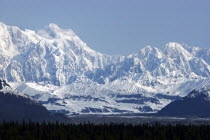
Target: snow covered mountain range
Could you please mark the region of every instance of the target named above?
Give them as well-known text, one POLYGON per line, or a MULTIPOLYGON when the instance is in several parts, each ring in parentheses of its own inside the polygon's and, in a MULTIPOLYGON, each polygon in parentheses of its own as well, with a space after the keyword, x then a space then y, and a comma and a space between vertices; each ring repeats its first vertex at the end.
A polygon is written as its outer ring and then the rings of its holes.
POLYGON ((15 26, 8 26, 0 22, 0 77, 8 80, 11 86, 17 90, 29 95, 40 102, 49 110, 57 112, 63 112, 68 114, 77 113, 104 113, 108 114, 129 112, 133 113, 150 112, 156 112, 172 101, 183 97, 196 88, 201 88, 210 82, 210 49, 204 49, 171 42, 160 48, 148 46, 129 56, 112 56, 103 54, 90 49, 71 29, 60 29, 56 24, 51 24, 43 29, 38 31, 26 30, 22 30, 15 26))

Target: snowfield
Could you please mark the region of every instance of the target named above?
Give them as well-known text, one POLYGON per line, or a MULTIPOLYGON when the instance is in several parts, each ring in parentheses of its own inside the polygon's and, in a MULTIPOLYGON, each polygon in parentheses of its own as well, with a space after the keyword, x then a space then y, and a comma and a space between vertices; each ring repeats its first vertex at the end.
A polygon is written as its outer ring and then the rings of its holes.
POLYGON ((88 47, 71 29, 60 29, 57 25, 52 24, 38 31, 22 30, 15 26, 10 26, 0 23, 0 77, 9 81, 11 87, 21 92, 30 96, 44 105, 49 111, 61 112, 69 114, 99 114, 138 113, 151 113, 156 112, 171 102, 185 96, 194 89, 198 89, 203 87, 210 82, 210 49, 203 49, 196 47, 192 47, 173 42, 168 43, 163 47, 158 48, 147 46, 136 53, 126 56, 111 56, 97 52, 88 47))

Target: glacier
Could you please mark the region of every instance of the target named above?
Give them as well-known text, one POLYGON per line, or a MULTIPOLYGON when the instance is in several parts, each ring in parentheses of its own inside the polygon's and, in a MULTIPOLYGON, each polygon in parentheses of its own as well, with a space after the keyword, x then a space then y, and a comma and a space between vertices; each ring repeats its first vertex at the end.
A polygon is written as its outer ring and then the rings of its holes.
POLYGON ((57 24, 51 24, 37 31, 27 30, 29 29, 22 30, 15 26, 8 26, 0 21, 0 78, 6 79, 10 84, 12 88, 23 93, 28 95, 41 103, 49 110, 53 112, 62 112, 68 114, 99 114, 134 113, 154 113, 169 104, 170 102, 185 96, 193 90, 203 86, 210 82, 210 49, 206 48, 192 47, 185 44, 181 44, 174 42, 168 42, 165 46, 157 48, 151 46, 147 46, 141 49, 136 53, 125 56, 114 55, 114 56, 103 54, 92 49, 85 43, 70 29, 61 29, 57 24))

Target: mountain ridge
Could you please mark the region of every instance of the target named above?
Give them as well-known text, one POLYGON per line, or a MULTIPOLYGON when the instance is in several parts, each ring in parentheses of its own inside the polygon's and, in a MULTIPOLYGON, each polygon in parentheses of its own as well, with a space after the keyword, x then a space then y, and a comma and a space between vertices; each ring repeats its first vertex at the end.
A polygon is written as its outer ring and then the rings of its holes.
POLYGON ((210 87, 209 83, 203 87, 199 88, 201 89, 196 89, 192 91, 186 96, 178 100, 172 102, 159 111, 158 114, 162 116, 169 116, 188 117, 209 117, 210 115, 209 106, 210 108, 210 87))
MULTIPOLYGON (((49 113, 47 109, 44 107, 38 102, 33 99, 29 96, 21 93, 12 89, 5 79, 0 79, 0 121, 32 121, 36 122, 47 121, 54 121, 59 118, 49 113)), ((61 119, 62 122, 64 119, 64 117, 59 119, 61 119)))
POLYGON ((91 49, 70 29, 62 29, 55 24, 51 24, 43 29, 37 31, 27 30, 22 30, 17 27, 4 25, 6 24, 1 23, 0 34, 0 77, 6 79, 11 83, 12 87, 24 93, 29 95, 40 102, 50 110, 55 111, 62 111, 70 113, 89 113, 138 112, 156 112, 169 103, 174 100, 176 96, 183 97, 195 88, 203 85, 210 79, 210 49, 203 49, 180 44, 173 42, 168 43, 162 48, 147 46, 141 49, 136 53, 125 56, 113 56, 100 53, 91 49))

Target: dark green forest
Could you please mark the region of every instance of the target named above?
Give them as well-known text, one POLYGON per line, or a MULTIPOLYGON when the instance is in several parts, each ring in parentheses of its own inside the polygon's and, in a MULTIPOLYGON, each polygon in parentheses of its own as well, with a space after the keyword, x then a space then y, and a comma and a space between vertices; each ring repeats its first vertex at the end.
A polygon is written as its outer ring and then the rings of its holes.
POLYGON ((2 122, 0 125, 0 139, 3 140, 62 140, 210 140, 210 125, 161 125, 157 123, 152 125, 150 124, 135 125, 115 124, 109 123, 111 124, 104 124, 98 125, 90 124, 74 124, 52 123, 34 123, 30 122, 28 123, 2 122))

